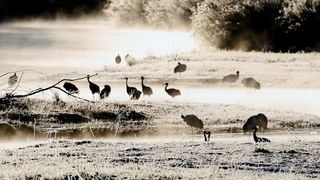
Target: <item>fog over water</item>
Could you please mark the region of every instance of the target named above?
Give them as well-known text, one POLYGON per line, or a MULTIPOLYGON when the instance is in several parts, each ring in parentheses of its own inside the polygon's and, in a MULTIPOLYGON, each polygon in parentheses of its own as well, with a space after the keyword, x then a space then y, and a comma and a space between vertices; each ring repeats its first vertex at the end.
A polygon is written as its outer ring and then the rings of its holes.
POLYGON ((109 65, 114 63, 114 57, 119 54, 123 57, 128 53, 135 58, 142 58, 149 55, 158 56, 194 50, 196 45, 190 33, 186 32, 137 29, 115 29, 102 20, 73 20, 60 21, 32 21, 9 23, 0 25, 0 46, 1 64, 26 66, 61 67, 84 68, 103 69, 103 65, 109 65))

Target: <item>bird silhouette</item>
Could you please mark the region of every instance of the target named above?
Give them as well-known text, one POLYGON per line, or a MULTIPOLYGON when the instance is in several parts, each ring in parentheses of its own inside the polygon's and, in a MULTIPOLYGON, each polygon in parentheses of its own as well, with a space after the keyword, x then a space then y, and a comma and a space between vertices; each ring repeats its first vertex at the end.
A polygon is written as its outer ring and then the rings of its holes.
POLYGON ((100 95, 100 99, 103 99, 109 96, 111 91, 111 87, 108 85, 104 85, 104 89, 101 90, 100 95))
POLYGON ((135 89, 132 94, 131 99, 132 100, 138 100, 140 97, 142 93, 140 92, 142 91, 140 91, 136 89, 135 89))
POLYGON ((222 81, 226 83, 226 82, 231 83, 232 83, 236 82, 239 78, 239 71, 237 71, 236 74, 230 74, 226 76, 223 77, 222 81))
POLYGON ((258 89, 258 91, 261 87, 261 84, 256 80, 254 78, 248 77, 250 78, 245 78, 241 80, 241 83, 247 88, 258 89))
POLYGON ((185 123, 186 121, 186 124, 192 127, 199 128, 199 129, 203 129, 203 121, 200 119, 195 115, 185 115, 187 116, 181 115, 181 117, 184 121, 185 123))
POLYGON ((18 81, 18 77, 15 72, 13 75, 9 77, 8 82, 9 86, 14 86, 18 81))
POLYGON ((127 64, 127 65, 131 66, 135 65, 136 61, 133 57, 128 54, 125 56, 125 60, 127 64))
POLYGON ((94 100, 94 94, 97 94, 95 93, 99 94, 100 93, 100 89, 98 85, 95 84, 90 81, 90 77, 91 76, 87 75, 87 79, 89 84, 89 87, 92 93, 93 97, 94 100))
POLYGON ((186 71, 187 67, 187 65, 185 64, 181 64, 179 61, 178 64, 174 69, 174 73, 181 73, 186 71))
POLYGON ((142 91, 144 96, 151 96, 153 93, 152 89, 150 89, 152 88, 145 85, 144 84, 144 78, 142 75, 141 79, 142 91))
POLYGON ((133 93, 138 89, 134 87, 130 87, 128 84, 128 78, 127 77, 123 79, 126 79, 126 89, 127 93, 130 97, 131 99, 133 94, 133 93))
POLYGON ((260 130, 260 131, 264 132, 265 129, 267 129, 268 122, 267 118, 264 114, 260 113, 259 114, 249 117, 245 124, 244 123, 243 129, 244 133, 245 133, 250 130, 253 129, 253 128, 258 126, 260 130))
POLYGON ((185 115, 187 116, 181 115, 181 117, 186 124, 191 127, 192 133, 193 135, 193 128, 203 129, 203 121, 196 116, 194 115, 185 115))
POLYGON ((71 94, 78 94, 79 93, 79 89, 73 84, 68 82, 65 82, 63 86, 65 90, 71 94))
POLYGON ((204 131, 203 135, 204 133, 204 137, 205 141, 210 141, 211 131, 204 131))
POLYGON ((115 59, 116 64, 120 64, 121 62, 121 58, 119 54, 118 53, 118 57, 117 55, 115 59))
MULTIPOLYGON (((181 115, 181 117, 187 125, 191 127, 192 133, 193 135, 193 128, 203 129, 204 125, 202 120, 200 119, 195 115, 191 114, 192 115, 185 115, 187 116, 181 115)), ((205 141, 210 141, 211 131, 204 131, 203 133, 205 141)))
POLYGON ((254 131, 253 136, 254 140, 256 143, 260 143, 271 142, 269 139, 265 138, 261 138, 256 136, 257 128, 258 127, 254 127, 253 129, 254 131))
POLYGON ((180 90, 172 88, 168 89, 167 88, 169 84, 167 83, 163 84, 165 85, 165 90, 167 93, 169 95, 173 98, 177 96, 181 95, 181 94, 180 90))

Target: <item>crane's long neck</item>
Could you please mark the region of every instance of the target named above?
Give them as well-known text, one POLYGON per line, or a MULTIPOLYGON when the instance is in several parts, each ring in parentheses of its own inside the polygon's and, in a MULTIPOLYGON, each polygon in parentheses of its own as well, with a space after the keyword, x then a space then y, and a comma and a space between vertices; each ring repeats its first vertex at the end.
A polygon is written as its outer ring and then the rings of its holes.
POLYGON ((126 86, 128 89, 128 79, 126 79, 126 86))
POLYGON ((141 85, 144 86, 144 79, 141 79, 141 85))
POLYGON ((258 128, 255 128, 253 133, 253 137, 256 142, 257 142, 258 139, 256 135, 257 129, 258 128))
POLYGON ((88 76, 87 78, 88 82, 91 83, 90 79, 89 78, 88 76))
POLYGON ((165 90, 167 91, 168 84, 165 85, 165 90))

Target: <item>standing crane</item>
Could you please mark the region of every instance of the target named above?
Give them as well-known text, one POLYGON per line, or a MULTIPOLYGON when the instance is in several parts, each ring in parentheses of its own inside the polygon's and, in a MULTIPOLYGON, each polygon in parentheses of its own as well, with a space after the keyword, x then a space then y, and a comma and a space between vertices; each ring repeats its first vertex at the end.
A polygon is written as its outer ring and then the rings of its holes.
POLYGON ((90 80, 90 76, 88 74, 87 76, 87 80, 89 84, 89 87, 92 93, 93 97, 94 100, 94 96, 97 92, 98 95, 100 93, 100 89, 98 85, 94 83, 93 84, 90 80))
POLYGON ((173 98, 177 96, 181 95, 181 94, 180 90, 172 88, 169 89, 167 88, 169 84, 167 83, 163 84, 165 85, 165 90, 169 96, 171 96, 173 98))
POLYGON ((141 80, 142 91, 144 96, 146 95, 147 96, 151 96, 153 93, 152 89, 150 89, 152 88, 145 85, 144 84, 144 78, 142 75, 141 80))
POLYGON ((239 76, 240 72, 238 71, 237 70, 236 74, 230 74, 226 76, 223 77, 222 81, 225 83, 232 83, 236 82, 239 78, 239 76))

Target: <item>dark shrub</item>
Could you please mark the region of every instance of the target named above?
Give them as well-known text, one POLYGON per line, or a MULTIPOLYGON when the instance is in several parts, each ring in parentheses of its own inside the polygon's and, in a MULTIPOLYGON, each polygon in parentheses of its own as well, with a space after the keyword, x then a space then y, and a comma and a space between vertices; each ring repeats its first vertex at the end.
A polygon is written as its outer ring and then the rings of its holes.
POLYGON ((198 4, 194 11, 192 19, 192 28, 195 36, 207 45, 225 49, 257 50, 284 51, 296 52, 302 50, 309 52, 318 48, 320 23, 320 2, 316 0, 249 0, 245 1, 227 0, 205 0, 198 4))

